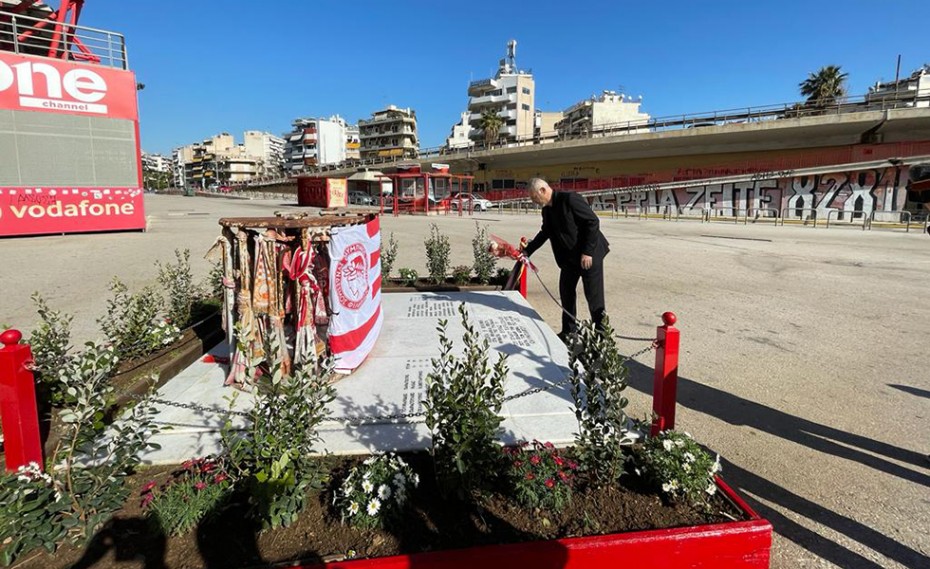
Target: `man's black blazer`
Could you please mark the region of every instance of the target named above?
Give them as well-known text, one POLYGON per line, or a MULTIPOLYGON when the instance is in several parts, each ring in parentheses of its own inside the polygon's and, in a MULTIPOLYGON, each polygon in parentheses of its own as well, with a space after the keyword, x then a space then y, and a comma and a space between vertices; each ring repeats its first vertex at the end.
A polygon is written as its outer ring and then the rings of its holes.
POLYGON ((542 227, 540 231, 525 249, 525 253, 529 256, 543 245, 546 240, 550 241, 556 262, 561 269, 581 270, 580 263, 582 253, 597 258, 603 258, 609 251, 609 244, 599 229, 599 219, 582 196, 574 192, 561 192, 555 191, 549 205, 542 208, 542 227))

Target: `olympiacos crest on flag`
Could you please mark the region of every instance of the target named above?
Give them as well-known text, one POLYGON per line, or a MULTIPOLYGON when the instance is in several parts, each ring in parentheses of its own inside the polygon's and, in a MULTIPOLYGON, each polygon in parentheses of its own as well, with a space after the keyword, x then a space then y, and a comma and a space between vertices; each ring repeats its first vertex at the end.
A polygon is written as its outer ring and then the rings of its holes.
POLYGON ((348 373, 361 365, 373 348, 381 329, 383 318, 381 306, 380 223, 378 217, 365 224, 333 228, 329 245, 330 267, 330 299, 333 312, 328 330, 330 350, 335 357, 337 372, 348 373))

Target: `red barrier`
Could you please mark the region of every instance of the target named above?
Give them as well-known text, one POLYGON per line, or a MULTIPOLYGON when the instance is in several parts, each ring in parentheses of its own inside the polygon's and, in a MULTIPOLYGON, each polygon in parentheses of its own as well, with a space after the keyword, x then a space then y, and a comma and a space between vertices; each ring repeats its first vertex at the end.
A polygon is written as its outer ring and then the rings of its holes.
POLYGON ((529 268, 525 265, 523 265, 520 277, 520 293, 525 300, 527 298, 528 288, 528 276, 529 268))
POLYGON ((0 419, 4 436, 5 464, 7 471, 12 471, 31 462, 36 462, 43 468, 42 448, 36 402, 34 378, 30 368, 33 361, 30 346, 19 343, 23 335, 18 330, 7 330, 0 335, 3 347, 0 351, 0 419))
POLYGON ((661 316, 665 325, 657 327, 657 343, 653 398, 653 422, 651 432, 652 436, 657 435, 660 431, 674 429, 677 394, 677 387, 680 332, 674 325, 677 321, 676 315, 671 312, 666 312, 661 316))

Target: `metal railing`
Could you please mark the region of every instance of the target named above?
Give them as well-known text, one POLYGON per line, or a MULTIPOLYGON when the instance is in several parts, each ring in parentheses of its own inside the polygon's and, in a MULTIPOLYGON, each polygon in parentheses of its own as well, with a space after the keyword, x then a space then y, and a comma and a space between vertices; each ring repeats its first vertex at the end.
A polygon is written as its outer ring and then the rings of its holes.
POLYGON ((795 219, 802 222, 806 225, 809 221, 813 221, 813 227, 816 228, 817 224, 817 216, 818 210, 815 208, 806 208, 786 207, 781 212, 781 225, 784 226, 787 219, 789 219, 789 212, 809 212, 813 213, 806 218, 802 218, 799 214, 795 219))
POLYGON ((68 60, 89 62, 120 69, 129 69, 124 36, 115 32, 62 22, 49 18, 39 18, 7 12, 0 12, 0 51, 10 51, 17 54, 41 56, 68 60))

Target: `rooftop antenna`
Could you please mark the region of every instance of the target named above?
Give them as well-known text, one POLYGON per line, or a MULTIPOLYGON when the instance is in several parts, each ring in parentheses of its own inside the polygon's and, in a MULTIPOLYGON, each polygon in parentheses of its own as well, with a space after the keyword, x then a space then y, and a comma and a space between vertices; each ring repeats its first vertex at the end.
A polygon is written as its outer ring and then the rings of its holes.
POLYGON ((512 72, 516 72, 517 69, 515 60, 516 54, 516 49, 517 41, 513 39, 509 40, 507 45, 508 47, 507 62, 512 72))

